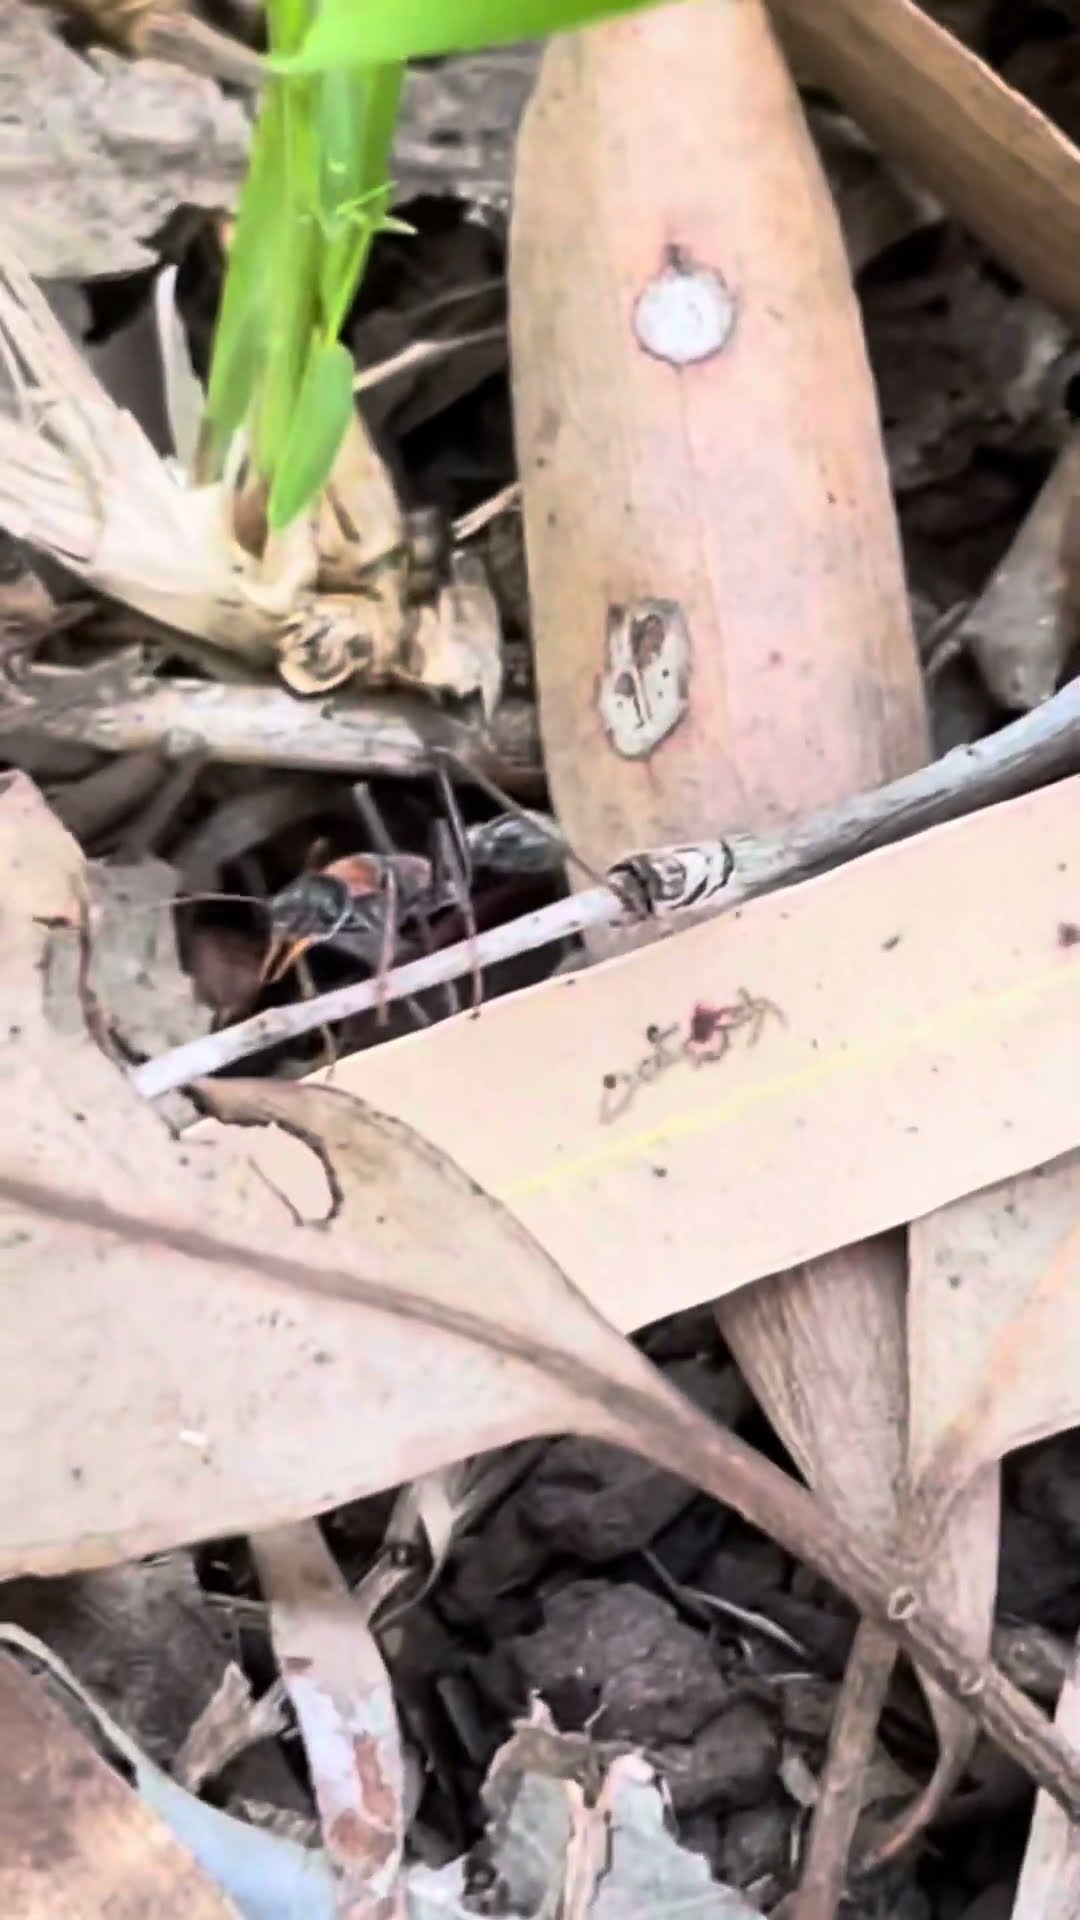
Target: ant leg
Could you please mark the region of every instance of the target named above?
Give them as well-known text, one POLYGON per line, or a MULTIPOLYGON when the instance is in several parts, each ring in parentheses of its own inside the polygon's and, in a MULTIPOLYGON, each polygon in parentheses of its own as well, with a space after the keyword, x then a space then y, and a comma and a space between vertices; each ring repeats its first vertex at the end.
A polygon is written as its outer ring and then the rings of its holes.
POLYGON ((442 797, 446 813, 446 833, 441 837, 440 858, 445 870, 442 876, 464 920, 472 958, 473 1016, 479 1013, 483 995, 482 975, 476 956, 477 927, 471 895, 471 863, 469 858, 467 837, 453 785, 440 752, 433 754, 433 774, 442 797))
POLYGON ((386 979, 392 966, 397 944, 398 894, 396 874, 392 863, 387 863, 385 870, 385 887, 383 895, 383 913, 380 948, 376 976, 376 1020, 378 1025, 385 1026, 387 1022, 386 979))
POLYGON ((758 1043, 767 1019, 771 1016, 786 1025, 782 1011, 771 1001, 766 998, 751 996, 746 988, 742 987, 738 991, 737 1000, 744 1013, 739 1023, 750 1028, 748 1045, 754 1046, 758 1043))
MULTIPOLYGON (((392 864, 398 850, 386 825, 374 795, 366 781, 356 781, 352 787, 352 795, 373 850, 392 864)), ((431 1026, 431 1019, 415 997, 410 994, 404 1002, 417 1026, 423 1028, 431 1026)), ((451 1007, 452 1012, 459 1011, 455 1000, 451 1007)), ((422 917, 418 915, 422 928, 427 929, 422 917)))
MULTIPOLYGON (((339 1058, 331 1028, 324 1024, 318 1030, 322 1048, 322 1055, 316 1070, 325 1070, 331 1078, 339 1058)), ((317 989, 305 952, 300 952, 295 962, 301 997, 306 1000, 317 998, 317 989)))

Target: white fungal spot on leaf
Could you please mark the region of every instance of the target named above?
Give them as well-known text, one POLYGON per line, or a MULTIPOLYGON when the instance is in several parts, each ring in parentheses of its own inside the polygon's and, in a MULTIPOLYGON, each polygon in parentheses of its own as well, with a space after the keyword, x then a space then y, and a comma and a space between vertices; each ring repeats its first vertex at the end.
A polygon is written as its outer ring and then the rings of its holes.
POLYGON ((606 639, 606 669, 599 686, 597 707, 614 751, 628 758, 646 757, 669 735, 685 713, 689 700, 690 640, 682 610, 674 601, 644 598, 624 607, 611 608, 606 639))
POLYGON ((736 301, 719 273, 676 257, 641 291, 634 308, 634 334, 648 354, 680 367, 706 360, 722 350, 731 334, 736 316, 736 301))

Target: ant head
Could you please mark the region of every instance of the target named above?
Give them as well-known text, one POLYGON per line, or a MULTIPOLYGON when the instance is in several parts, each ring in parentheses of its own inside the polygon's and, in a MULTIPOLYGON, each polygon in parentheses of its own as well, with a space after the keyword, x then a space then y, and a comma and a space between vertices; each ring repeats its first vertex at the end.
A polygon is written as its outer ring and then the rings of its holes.
POLYGON ((273 926, 277 934, 303 940, 324 938, 340 926, 350 910, 350 890, 343 879, 323 873, 302 875, 275 895, 272 904, 273 926))

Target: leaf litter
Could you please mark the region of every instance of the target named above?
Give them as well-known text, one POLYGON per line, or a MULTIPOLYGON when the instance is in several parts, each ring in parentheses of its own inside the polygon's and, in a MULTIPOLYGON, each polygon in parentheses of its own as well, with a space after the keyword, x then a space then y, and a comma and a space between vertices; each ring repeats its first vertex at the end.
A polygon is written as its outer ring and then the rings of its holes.
MULTIPOLYGON (((760 1691, 747 1701, 725 1702, 691 1741, 659 1756, 671 1792, 678 1792, 680 1829, 709 1855, 714 1870, 768 1911, 790 1886, 807 1815, 823 1771, 822 1737, 827 1732, 838 1678, 857 1618, 829 1588, 680 1481, 649 1468, 642 1488, 613 1463, 626 1457, 606 1440, 567 1440, 553 1448, 550 1485, 528 1467, 485 1516, 469 1523, 437 1467, 422 1502, 435 1536, 430 1542, 412 1527, 407 1510, 398 1529, 384 1530, 376 1495, 337 1512, 326 1525, 339 1559, 352 1557, 352 1573, 361 1590, 386 1592, 390 1682, 403 1724, 411 1766, 421 1754, 429 1786, 418 1817, 410 1804, 415 1844, 465 1857, 464 1845, 445 1840, 462 1813, 460 1788, 453 1813, 455 1776, 468 1783, 463 1790, 475 1824, 476 1796, 491 1756, 491 1726, 504 1728, 524 1704, 497 1658, 522 1624, 522 1613, 539 1609, 542 1618, 569 1579, 596 1576, 604 1588, 625 1592, 631 1579, 680 1596, 675 1604, 699 1637, 711 1618, 714 1651, 740 1684, 760 1691), (776 1730, 782 1754, 770 1787, 747 1768, 732 1800, 721 1786, 724 1727, 757 1715, 776 1730), (809 1685, 770 1666, 769 1645, 788 1663, 809 1659, 816 1672, 829 1673, 814 1714, 809 1710, 809 1685), (785 1627, 808 1653, 798 1656, 754 1627, 755 1616, 785 1627), (495 1634, 494 1651, 462 1669, 461 1647, 495 1634), (434 1690, 421 1708, 409 1687, 415 1686, 415 1666, 434 1690), (566 1479, 560 1483, 558 1450, 585 1447, 583 1458, 564 1460, 566 1479), (694 1601, 695 1591, 729 1608, 725 1616, 694 1601), (704 1780, 705 1800, 691 1807, 694 1779, 704 1780), (424 1631, 441 1653, 421 1647, 424 1631), (589 1536, 589 1517, 595 1506, 596 1534, 589 1536), (402 1598, 412 1596, 412 1607, 399 1614, 402 1598)), ((1067 327, 1022 289, 998 279, 977 247, 957 247, 954 214, 971 206, 971 179, 978 179, 979 147, 966 111, 959 117, 962 141, 967 143, 960 173, 947 170, 957 164, 941 141, 949 129, 932 121, 921 129, 922 150, 892 143, 892 129, 877 120, 879 97, 834 70, 839 107, 810 98, 810 117, 839 206, 887 414, 885 436, 914 594, 915 625, 930 666, 930 693, 936 740, 968 742, 984 728, 999 725, 1003 707, 1031 705, 1036 731, 1055 709, 1038 704, 1061 681, 1063 753, 1068 754, 1071 651, 1069 487, 1054 492, 1055 473, 1068 474, 1068 390, 1075 350, 1067 327), (1044 548, 1035 547, 1044 504, 1059 516, 1051 526, 1048 512, 1044 548), (991 645, 1000 633, 1003 651, 992 658, 991 645), (875 135, 892 157, 883 160, 875 135)), ((334 693, 318 709, 260 683, 242 669, 237 676, 192 680, 191 663, 205 673, 205 655, 171 653, 168 633, 148 622, 137 628, 140 656, 137 668, 111 667, 108 619, 75 610, 75 643, 60 632, 50 637, 49 618, 30 635, 30 668, 17 657, 11 681, 12 699, 45 710, 53 703, 53 745, 41 731, 24 747, 22 737, 12 737, 13 756, 35 755, 34 764, 59 769, 45 772, 58 808, 69 804, 82 832, 97 833, 115 861, 126 833, 137 832, 146 794, 158 792, 162 773, 214 733, 216 744, 162 826, 151 851, 182 871, 178 855, 201 824, 245 793, 245 782, 266 777, 265 768, 325 767, 326 810, 311 811, 310 830, 291 827, 286 806, 260 837, 232 840, 201 891, 238 891, 265 900, 311 866, 356 851, 358 817, 363 835, 370 831, 370 817, 349 812, 348 776, 371 779, 381 814, 410 854, 425 854, 432 798, 427 784, 428 747, 445 729, 454 728, 464 759, 494 772, 500 786, 543 802, 529 660, 527 602, 522 600, 520 531, 513 506, 484 521, 484 496, 494 501, 513 478, 498 420, 492 423, 491 382, 505 394, 505 352, 497 338, 455 347, 415 372, 396 373, 385 384, 368 387, 392 444, 399 424, 410 498, 436 498, 459 518, 479 508, 480 528, 467 536, 484 556, 502 611, 501 639, 497 629, 481 669, 500 655, 520 710, 511 729, 506 696, 490 695, 496 733, 476 727, 474 717, 373 697, 364 710, 350 693, 334 693), (108 761, 118 747, 144 755, 117 801, 89 786, 78 801, 57 736, 64 728, 84 756, 80 780, 91 782, 123 763, 108 761), (487 381, 485 431, 476 432, 481 411, 474 399, 487 381)), ((964 1197, 914 1225, 909 1236, 904 1327, 882 1331, 881 1350, 907 1347, 896 1452, 917 1500, 910 1526, 920 1531, 920 1579, 929 1553, 932 1587, 959 1629, 955 1590, 940 1546, 933 1553, 924 1542, 939 1538, 932 1515, 974 1502, 966 1535, 976 1546, 961 1571, 988 1634, 987 1598, 994 1575, 996 1462, 1035 1433, 1070 1427, 1073 1416, 1070 1382, 1047 1375, 1046 1392, 1035 1394, 1024 1356, 1067 1349, 1071 1161, 1058 1162, 977 1199, 964 1197), (954 1356, 972 1353, 968 1397, 956 1393, 954 1356), (1002 1273, 1017 1281, 1015 1293, 1001 1286, 1002 1273), (986 1252, 988 1232, 1001 1253, 986 1252)), ((1065 1671, 1080 1602, 1069 1602, 1066 1466, 1036 1441, 1032 1461, 1043 1461, 1041 1492, 1031 1505, 1038 1473, 1025 1465, 1018 1481, 1007 1464, 1003 1488, 1000 1607, 1017 1608, 1029 1627, 1004 1626, 999 1617, 994 1646, 1003 1646, 1002 1633, 1049 1635, 1054 1651, 1049 1674, 1037 1683, 1052 1703, 1055 1675, 1065 1671)), ((437 65, 411 76, 412 95, 436 129, 428 145, 411 148, 425 184, 479 193, 505 207, 508 178, 508 115, 484 133, 469 70, 482 71, 488 56, 437 65), (454 138, 444 138, 437 116, 448 117, 454 138), (486 180, 487 158, 503 143, 486 180)), ((1023 1805, 1001 1822, 992 1863, 979 1872, 970 1826, 945 1827, 951 1862, 934 1865, 933 1855, 911 1851, 874 1881, 851 1883, 855 1905, 870 1901, 876 1884, 879 1911, 952 1915, 965 1895, 985 1891, 1007 1902, 1025 1822, 1023 1805)), ((930 1803, 903 1804, 914 1779, 943 1807, 942 1818, 963 1820, 965 1803, 978 1804, 985 1749, 977 1747, 967 1766, 966 1784, 959 1792, 943 1772, 933 1773, 925 1750, 926 1723, 903 1679, 893 1680, 880 1730, 888 1748, 914 1760, 860 1821, 855 1860, 890 1851, 930 1803)), ((292 1794, 271 1762, 281 1743, 265 1738, 245 1747, 245 1712, 238 1705, 230 1739, 239 1745, 223 1776, 235 1807, 265 1820, 268 1799, 299 1820, 292 1794)), ((1019 236, 1004 164, 994 163, 995 202, 978 228, 1044 294, 1052 277, 1068 312, 1067 269, 1033 236, 1019 236)), ((271 1139, 264 1126, 229 1155, 228 1196, 217 1203, 230 1219, 238 1207, 261 1245, 293 1232, 286 1208, 261 1176, 246 1172, 248 1158, 271 1139)), ((131 916, 134 974, 143 971, 149 988, 146 1015, 152 1023, 153 984, 160 974, 166 1023, 192 1016, 190 998, 172 968, 160 912, 148 905, 131 916)), ((1011 88, 1024 85, 1045 108, 1053 94, 1039 90, 1035 42, 1025 43, 1015 22, 998 23, 988 37, 977 8, 950 10, 964 15, 962 29, 1011 88)), ((262 1676, 272 1670, 265 1603, 253 1574, 217 1594, 222 1551, 206 1544, 193 1550, 212 1603, 258 1636, 262 1676)), ((235 935, 257 960, 262 908, 185 905, 177 913, 180 956, 190 965, 197 938, 225 943, 235 935)), ((1047 1815, 1041 1802, 1017 1911, 1027 1918, 1069 1909, 1065 1852, 1046 1855, 1047 1815)), ((133 1148, 111 1187, 120 1212, 157 1180, 160 1195, 205 1217, 206 1173, 196 1190, 179 1179, 157 1149, 145 1149, 147 1178, 135 1184, 134 1107, 125 1112, 133 1148)), ((48 964, 58 1006, 67 1000, 69 1035, 79 1037, 87 1006, 79 1006, 75 942, 62 928, 51 930, 48 964)), ((920 32, 917 12, 900 6, 875 8, 868 24, 885 44, 929 46, 942 71, 971 73, 956 64, 956 46, 904 37, 920 32)), ((386 332, 385 357, 433 337, 442 322, 396 317, 373 290, 373 309, 357 319, 356 341, 378 339, 381 314, 397 332, 386 332)), ((134 1047, 123 1039, 125 1018, 143 1018, 122 987, 97 988, 115 1021, 115 1036, 136 1057, 161 1051, 166 1043, 138 1027, 134 1047)), ((1022 122, 1048 158, 1042 190, 1056 203, 1074 163, 1030 116, 1022 122)), ((311 1185, 327 1218, 323 1234, 341 1232, 324 1174, 308 1148, 292 1142, 292 1164, 311 1185)), ((75 1096, 87 1092, 81 1112, 115 1112, 115 1074, 106 1082, 73 1061, 75 1096)), ((480 888, 481 916, 486 886, 497 917, 536 901, 538 881, 511 880, 510 907, 495 901, 506 880, 491 874, 480 888)), ((183 1426, 182 1448, 198 1451, 211 1424, 201 1416, 229 1391, 221 1374, 210 1381, 198 1417, 183 1426)), ((1004 110, 1018 127, 1016 96, 1007 99, 981 77, 972 96, 987 129, 1004 110)), ((295 1077, 313 1062, 300 1040, 285 1029, 277 1054, 259 1062, 295 1077)), ((987 747, 1000 740, 1003 778, 1018 783, 1071 769, 1066 761, 1047 764, 1048 775, 1027 772, 1023 751, 1009 773, 1009 734, 989 735, 987 747)), ((416 257, 435 258, 436 227, 425 210, 418 221, 419 241, 387 241, 388 260, 405 244, 416 257)), ((498 56, 522 98, 535 68, 535 49, 498 56)), ((289 1522, 300 1522, 340 1496, 308 1479, 307 1504, 289 1506, 289 1522)), ((176 297, 190 327, 191 241, 181 238, 176 297)), ((323 987, 337 985, 345 962, 319 949, 311 958, 314 979, 323 987)), ((380 1037, 354 1012, 339 1037, 346 1051, 380 1037)), ((394 1083, 395 1049, 383 1049, 354 1063, 394 1083)), ((469 1121, 461 1115, 442 1143, 454 1157, 469 1152, 469 1121)), ((1027 880, 1023 860, 1002 883, 1018 917, 1027 880)), ((189 1351, 198 1367, 217 1334, 194 1322, 189 1351)), ((461 968, 470 966, 465 930, 444 908, 442 937, 461 940, 461 968)), ((1069 48, 1067 8, 1046 10, 1056 17, 1049 47, 1069 48)), ((175 240, 145 242, 156 219, 134 237, 144 263, 175 240)), ((283 1397, 274 1417, 304 1419, 312 1401, 283 1397)), ((1066 904, 1055 920, 1064 957, 1069 951, 1074 912, 1066 904)), ((470 826, 487 806, 463 782, 458 787, 470 826)), ((880 1748, 865 1781, 874 1800, 888 1771, 880 1748)), ((842 6, 824 11, 819 51, 845 17, 842 6)), ((482 332, 493 325, 497 335, 500 315, 474 308, 467 325, 482 332)), ((89 276, 103 272, 87 228, 86 256, 76 269, 89 276)), ((265 1390, 247 1402, 249 1437, 258 1433, 265 1390)), ((482 218, 500 273, 499 215, 482 218)), ((840 830, 857 847, 864 817, 857 806, 840 830)), ((483 1431, 464 1431, 458 1443, 464 1453, 486 1444, 483 1431)), ((86 1170, 85 1140, 58 1160, 86 1170)), ((957 1716, 954 1757, 969 1747, 963 1715, 957 1716)), ((664 1371, 682 1382, 678 1369, 699 1360, 660 1358, 664 1371)), ((424 988, 425 1002, 437 1020, 444 1012, 436 991, 424 988)), ((593 1858, 593 1839, 580 1834, 579 1864, 593 1858)), ((125 85, 150 72, 139 65, 121 69, 125 85)), ((829 1378, 842 1380, 846 1355, 841 1345, 829 1378)), ((109 58, 71 56, 103 73, 109 58)), ((254 978, 250 961, 238 959, 236 979, 254 978)), ((295 776, 282 769, 272 776, 286 793, 295 776)), ((428 1134, 428 1113, 418 1108, 419 1132, 428 1134)), ((163 214, 186 195, 167 193, 163 214)), ((715 1334, 690 1334, 691 1341, 715 1343, 715 1334)), ((111 1347, 117 1368, 129 1345, 111 1347)), ((203 1538, 202 1521, 182 1538, 203 1538)), ((649 1849, 659 1847, 659 1829, 650 1830, 649 1849)), ((316 1449, 326 1426, 311 1427, 316 1449)), ((169 896, 167 874, 154 897, 169 896)), ((888 1370, 882 1360, 877 1386, 883 1388, 888 1370)), ((203 1154, 190 1135, 184 1151, 203 1154)), ((77 1530, 84 1544, 96 1522, 77 1530)), ((496 1108, 504 1130, 509 1122, 504 1106, 496 1108)), ((402 452, 395 447, 395 474, 401 472, 402 452)), ((983 1827, 982 1854, 993 1852, 983 1827)), ((199 363, 199 342, 194 340, 194 362, 199 363)))

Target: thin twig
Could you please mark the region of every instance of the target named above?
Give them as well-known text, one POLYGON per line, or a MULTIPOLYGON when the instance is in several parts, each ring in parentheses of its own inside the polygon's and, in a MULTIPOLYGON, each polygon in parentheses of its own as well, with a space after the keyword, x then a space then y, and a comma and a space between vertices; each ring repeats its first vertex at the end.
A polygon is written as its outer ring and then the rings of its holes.
POLYGON ((212 762, 337 773, 355 777, 420 777, 430 772, 433 748, 450 749, 466 769, 481 768, 518 797, 536 795, 541 779, 536 712, 531 702, 511 698, 500 703, 490 729, 455 716, 419 695, 333 696, 315 701, 300 700, 281 687, 137 676, 127 656, 105 669, 71 669, 34 665, 21 676, 20 690, 33 705, 18 713, 17 725, 37 727, 50 736, 116 753, 171 746, 180 735, 186 750, 201 746, 212 762))
POLYGON ((806 1853, 792 1912, 792 1920, 834 1920, 843 1890, 847 1863, 862 1806, 868 1765, 873 1753, 878 1724, 897 1654, 896 1638, 875 1620, 864 1618, 860 1623, 830 1731, 826 1762, 821 1774, 821 1791, 814 1809, 806 1853))
POLYGON ((455 540, 464 541, 473 537, 502 514, 520 509, 522 496, 521 483, 515 481, 507 485, 473 509, 454 521, 452 530, 455 540))
POLYGON ((353 381, 353 393, 358 395, 371 390, 406 371, 415 371, 442 361, 465 348, 488 343, 505 337, 505 326, 497 325, 471 331, 464 334, 441 340, 418 340, 380 361, 359 371, 353 381))
MULTIPOLYGON (((379 998, 379 982, 368 979, 326 993, 317 999, 266 1010, 241 1023, 157 1057, 133 1070, 131 1077, 136 1090, 149 1099, 222 1070, 230 1064, 323 1025, 372 1009, 379 998)), ((438 985, 521 954, 573 936, 588 927, 609 924, 626 910, 616 894, 606 887, 582 893, 504 925, 411 962, 390 972, 381 986, 385 1003, 438 985)))
MULTIPOLYGON (((855 857, 1038 786, 1080 767, 1080 683, 1078 679, 1040 708, 977 744, 956 748, 941 759, 878 790, 816 814, 774 833, 734 835, 727 844, 733 866, 721 903, 729 907, 782 885, 789 885, 855 857)), ((394 970, 382 985, 386 1002, 471 972, 627 918, 626 897, 613 886, 599 886, 567 899, 394 970)), ((267 1010, 240 1024, 164 1054, 134 1070, 133 1083, 146 1098, 154 1098, 323 1024, 357 1015, 375 1005, 375 985, 367 980, 335 990, 314 1001, 267 1010)))

